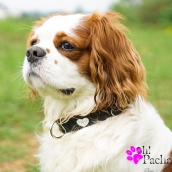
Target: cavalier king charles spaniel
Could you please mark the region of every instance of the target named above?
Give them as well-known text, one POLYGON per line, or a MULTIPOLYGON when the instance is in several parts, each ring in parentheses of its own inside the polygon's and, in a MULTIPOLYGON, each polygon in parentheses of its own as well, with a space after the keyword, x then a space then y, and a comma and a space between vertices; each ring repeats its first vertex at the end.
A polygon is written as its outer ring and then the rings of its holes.
POLYGON ((118 20, 123 18, 120 14, 111 12, 103 13, 95 12, 89 15, 81 14, 68 15, 64 14, 58 15, 52 15, 37 22, 34 27, 29 36, 27 44, 28 48, 26 54, 23 67, 23 78, 30 88, 31 92, 36 95, 40 95, 44 100, 44 108, 45 118, 43 123, 44 128, 44 132, 40 139, 41 144, 38 155, 41 172, 142 172, 146 171, 159 172, 172 172, 172 133, 165 125, 163 121, 155 109, 148 101, 148 95, 149 91, 145 79, 145 69, 137 52, 130 41, 123 32, 126 28, 118 20))

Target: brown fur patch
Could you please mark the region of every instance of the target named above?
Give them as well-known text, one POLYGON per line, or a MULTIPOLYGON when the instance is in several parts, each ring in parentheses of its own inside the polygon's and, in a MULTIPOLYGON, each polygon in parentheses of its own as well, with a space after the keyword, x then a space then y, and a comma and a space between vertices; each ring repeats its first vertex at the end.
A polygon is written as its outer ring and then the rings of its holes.
POLYGON ((29 97, 30 99, 35 98, 37 98, 39 94, 38 93, 35 89, 31 89, 30 87, 29 97))
POLYGON ((56 65, 58 63, 56 59, 54 62, 56 65))
POLYGON ((28 49, 31 45, 31 39, 34 34, 34 31, 31 31, 28 37, 27 42, 27 47, 28 49))
POLYGON ((47 53, 50 53, 50 49, 48 48, 46 48, 47 53))
POLYGON ((137 52, 134 48, 132 44, 127 38, 123 31, 125 28, 123 25, 119 24, 119 20, 123 17, 117 13, 105 13, 101 14, 96 12, 84 18, 83 19, 78 27, 73 31, 77 36, 78 43, 81 42, 82 47, 85 51, 86 55, 81 58, 80 62, 76 61, 78 65, 81 70, 85 69, 84 73, 88 73, 96 88, 95 101, 97 96, 98 96, 100 100, 97 104, 97 109, 102 109, 111 105, 114 103, 120 109, 127 107, 128 103, 134 102, 137 95, 141 95, 142 97, 147 98, 149 90, 145 81, 145 69, 137 52))
POLYGON ((55 46, 60 53, 74 62, 78 65, 80 73, 81 73, 86 76, 90 76, 89 67, 89 53, 86 47, 85 46, 85 38, 83 42, 79 37, 71 37, 67 35, 63 32, 58 32, 54 38, 54 42, 53 40, 55 46), (66 51, 60 48, 60 45, 65 42, 69 42, 71 45, 75 47, 72 51, 66 51))
POLYGON ((29 36, 27 42, 27 48, 31 47, 34 41, 35 43, 36 41, 36 44, 40 42, 41 41, 37 38, 32 38, 34 34, 34 31, 32 31, 29 36))
POLYGON ((164 172, 172 172, 172 152, 171 150, 169 157, 171 161, 171 164, 169 164, 165 165, 163 170, 161 171, 164 172))

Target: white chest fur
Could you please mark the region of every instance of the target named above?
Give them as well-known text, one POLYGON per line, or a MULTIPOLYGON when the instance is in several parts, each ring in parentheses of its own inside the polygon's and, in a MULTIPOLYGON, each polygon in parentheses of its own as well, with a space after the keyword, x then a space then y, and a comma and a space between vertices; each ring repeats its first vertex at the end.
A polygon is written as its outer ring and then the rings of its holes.
POLYGON ((154 158, 161 154, 163 154, 166 158, 171 148, 172 139, 172 135, 152 106, 144 101, 140 100, 136 104, 131 106, 127 111, 115 117, 107 119, 106 121, 100 122, 94 125, 80 130, 74 133, 70 133, 66 135, 59 139, 55 139, 51 137, 48 130, 45 133, 41 139, 41 145, 38 157, 40 158, 41 171, 44 172, 87 172, 137 172, 143 171, 146 167, 151 169, 157 172, 160 172, 163 167, 163 164, 147 164, 147 166, 142 162, 136 165, 126 160, 126 156, 125 152, 131 145, 138 146, 151 146, 151 154, 154 158))

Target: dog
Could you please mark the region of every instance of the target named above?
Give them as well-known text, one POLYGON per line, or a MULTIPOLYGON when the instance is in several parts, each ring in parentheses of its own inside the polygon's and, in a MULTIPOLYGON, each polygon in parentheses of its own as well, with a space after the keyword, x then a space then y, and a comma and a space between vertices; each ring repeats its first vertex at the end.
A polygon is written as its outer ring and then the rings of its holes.
POLYGON ((124 17, 116 12, 107 12, 105 13, 95 12, 91 14, 66 14, 52 15, 42 19, 36 23, 28 38, 27 49, 22 71, 24 80, 30 88, 31 92, 35 95, 41 96, 44 100, 44 110, 45 118, 43 124, 44 132, 40 139, 41 144, 38 155, 41 172, 141 172, 146 170, 156 172, 172 172, 172 133, 165 125, 162 119, 153 106, 149 103, 148 98, 149 91, 145 77, 145 69, 137 52, 123 31, 127 29, 118 21, 124 17))

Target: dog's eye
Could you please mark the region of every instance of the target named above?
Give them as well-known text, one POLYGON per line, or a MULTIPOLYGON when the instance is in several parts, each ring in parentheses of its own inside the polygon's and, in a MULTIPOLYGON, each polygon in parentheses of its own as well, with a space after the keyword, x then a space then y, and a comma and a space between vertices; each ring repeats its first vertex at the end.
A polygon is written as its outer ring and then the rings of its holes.
POLYGON ((69 43, 67 42, 63 42, 59 47, 64 50, 69 51, 73 50, 75 47, 69 43))
POLYGON ((31 40, 31 46, 36 45, 37 44, 37 40, 33 40, 32 42, 31 40))

